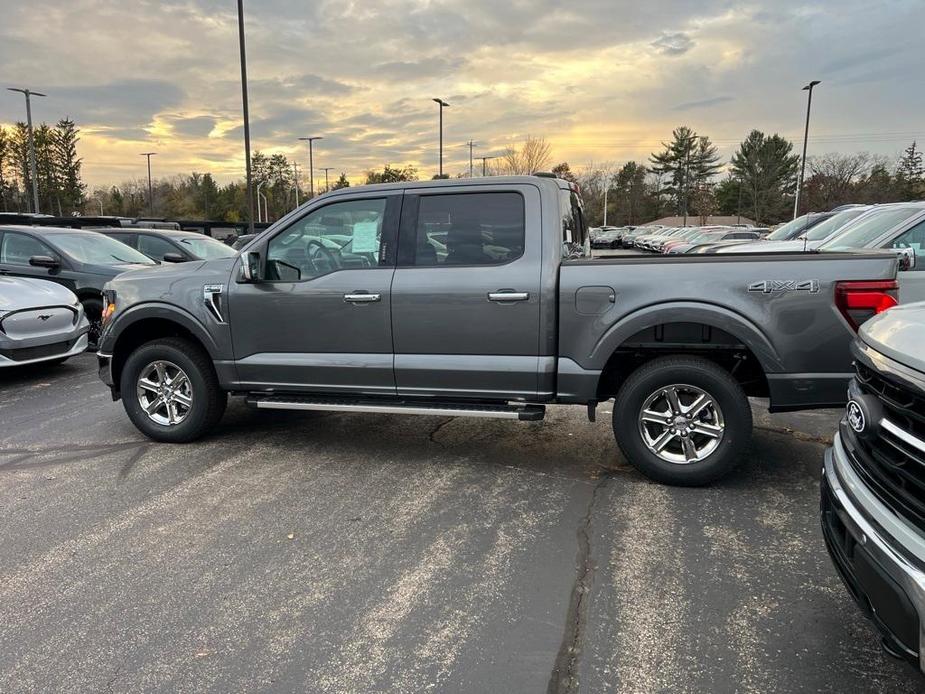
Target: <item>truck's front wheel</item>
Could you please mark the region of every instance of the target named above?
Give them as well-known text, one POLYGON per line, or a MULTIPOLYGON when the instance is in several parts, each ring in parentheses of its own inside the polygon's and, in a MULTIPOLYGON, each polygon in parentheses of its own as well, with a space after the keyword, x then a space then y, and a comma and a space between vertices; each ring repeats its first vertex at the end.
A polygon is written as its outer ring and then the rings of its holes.
POLYGON ((138 429, 147 436, 158 441, 177 443, 192 441, 200 437, 219 421, 224 412, 228 395, 221 390, 209 357, 195 344, 179 338, 163 338, 142 345, 129 356, 123 368, 120 381, 121 398, 127 414, 138 429))
POLYGON ((730 374, 709 360, 693 357, 662 357, 649 362, 632 373, 618 393, 613 413, 613 427, 618 445, 630 463, 644 474, 662 483, 687 486, 704 485, 721 477, 734 468, 749 442, 752 426, 751 410, 743 390, 730 374))

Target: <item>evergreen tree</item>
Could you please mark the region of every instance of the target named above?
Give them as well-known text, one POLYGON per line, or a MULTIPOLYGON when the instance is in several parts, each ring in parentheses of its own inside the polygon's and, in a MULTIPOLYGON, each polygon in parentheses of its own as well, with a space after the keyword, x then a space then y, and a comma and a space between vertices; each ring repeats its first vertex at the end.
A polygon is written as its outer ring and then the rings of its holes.
POLYGON ((332 189, 335 190, 349 187, 350 185, 349 181, 346 176, 345 172, 342 172, 337 180, 332 186, 332 189))
POLYGON ((660 180, 664 178, 664 184, 660 189, 659 195, 666 195, 673 199, 678 213, 687 214, 692 193, 697 187, 708 182, 721 169, 720 158, 715 147, 706 136, 700 136, 688 126, 681 126, 672 131, 672 142, 663 144, 664 151, 650 155, 651 170, 660 180))
POLYGON ((59 200, 65 213, 72 213, 80 209, 84 203, 85 186, 81 180, 82 159, 77 156, 77 146, 79 130, 72 119, 66 118, 58 121, 52 135, 51 142, 53 162, 56 173, 56 181, 59 188, 59 200))
POLYGON ((923 169, 923 160, 921 150, 917 149, 917 144, 914 140, 911 145, 905 149, 896 169, 896 180, 903 200, 912 200, 921 197, 923 192, 923 177, 925 173, 923 169))
POLYGON ((791 193, 795 186, 800 157, 792 153, 793 144, 777 134, 770 136, 754 129, 739 146, 731 161, 733 177, 741 183, 743 196, 742 205, 756 223, 760 222, 769 223, 780 221, 786 216, 792 202, 791 193))

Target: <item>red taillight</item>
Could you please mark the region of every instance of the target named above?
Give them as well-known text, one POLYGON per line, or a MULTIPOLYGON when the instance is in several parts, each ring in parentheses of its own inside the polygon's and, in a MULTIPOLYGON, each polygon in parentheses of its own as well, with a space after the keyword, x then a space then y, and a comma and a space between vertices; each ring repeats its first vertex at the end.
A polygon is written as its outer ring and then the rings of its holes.
POLYGON ((896 280, 887 281, 841 281, 836 283, 835 290, 835 301, 837 308, 856 332, 862 323, 874 315, 881 313, 898 304, 896 297, 898 290, 898 284, 896 280))

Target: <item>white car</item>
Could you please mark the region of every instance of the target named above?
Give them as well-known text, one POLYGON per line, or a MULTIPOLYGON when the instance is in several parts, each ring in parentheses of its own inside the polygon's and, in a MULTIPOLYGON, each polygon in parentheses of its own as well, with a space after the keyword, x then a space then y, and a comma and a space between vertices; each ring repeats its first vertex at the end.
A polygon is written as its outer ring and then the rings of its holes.
POLYGON ((87 349, 90 324, 76 295, 67 288, 54 282, 38 279, 0 276, 0 368, 25 365, 40 362, 62 362, 72 356, 82 353, 87 349))

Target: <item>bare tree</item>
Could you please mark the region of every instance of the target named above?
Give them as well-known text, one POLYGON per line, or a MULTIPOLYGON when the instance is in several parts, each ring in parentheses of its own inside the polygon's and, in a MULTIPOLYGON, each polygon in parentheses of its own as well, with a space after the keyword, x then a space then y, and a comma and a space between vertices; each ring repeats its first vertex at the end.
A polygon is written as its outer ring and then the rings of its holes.
POLYGON ((502 156, 502 167, 505 173, 512 175, 529 175, 545 169, 551 159, 551 147, 544 138, 538 138, 528 137, 520 148, 509 147, 502 156))

